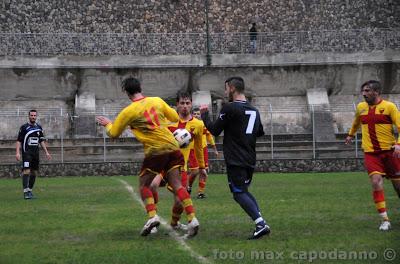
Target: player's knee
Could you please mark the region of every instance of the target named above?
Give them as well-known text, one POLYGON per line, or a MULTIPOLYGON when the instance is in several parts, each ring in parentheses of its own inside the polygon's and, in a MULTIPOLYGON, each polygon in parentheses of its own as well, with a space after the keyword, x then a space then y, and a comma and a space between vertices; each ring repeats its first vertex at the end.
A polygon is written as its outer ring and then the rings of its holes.
POLYGON ((377 174, 374 174, 370 176, 371 183, 374 189, 384 188, 383 187, 383 180, 382 176, 377 174))

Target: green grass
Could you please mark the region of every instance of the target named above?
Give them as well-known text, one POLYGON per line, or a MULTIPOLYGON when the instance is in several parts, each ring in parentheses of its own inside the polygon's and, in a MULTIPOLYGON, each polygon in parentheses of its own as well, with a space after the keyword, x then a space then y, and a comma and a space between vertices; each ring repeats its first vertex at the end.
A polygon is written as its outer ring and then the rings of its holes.
MULTIPOLYGON (((368 176, 364 173, 255 174, 250 190, 257 199, 265 217, 271 225, 272 232, 269 237, 254 241, 245 240, 254 227, 251 221, 233 200, 227 186, 225 175, 210 175, 207 185, 208 199, 194 201, 201 227, 199 235, 186 242, 194 251, 213 263, 264 263, 273 258, 269 263, 309 263, 316 253, 320 258, 312 263, 398 263, 400 256, 400 202, 389 182, 385 183, 386 198, 393 229, 390 233, 377 231, 379 220, 372 201, 368 176), (389 247, 398 253, 394 262, 384 262, 383 253, 389 247), (368 253, 369 259, 348 260, 352 250, 361 255, 368 253), (341 257, 347 260, 328 260, 329 256, 335 258, 341 257)), ((38 178, 34 193, 39 199, 24 201, 22 197, 20 180, 0 180, 0 263, 188 263, 198 263, 163 227, 157 234, 140 238, 139 233, 146 219, 144 211, 139 203, 133 199, 119 179, 126 181, 137 189, 137 177, 58 177, 54 178, 38 178)), ((162 188, 160 192, 159 215, 168 221, 173 196, 162 188)))

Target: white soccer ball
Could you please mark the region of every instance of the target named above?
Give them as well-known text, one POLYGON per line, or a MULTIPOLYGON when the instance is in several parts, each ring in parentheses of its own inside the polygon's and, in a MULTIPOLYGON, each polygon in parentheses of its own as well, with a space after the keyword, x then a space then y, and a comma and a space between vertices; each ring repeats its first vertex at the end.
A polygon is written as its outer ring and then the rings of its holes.
POLYGON ((173 133, 174 136, 178 143, 181 148, 185 148, 186 147, 190 144, 191 138, 191 134, 185 129, 176 129, 173 133))

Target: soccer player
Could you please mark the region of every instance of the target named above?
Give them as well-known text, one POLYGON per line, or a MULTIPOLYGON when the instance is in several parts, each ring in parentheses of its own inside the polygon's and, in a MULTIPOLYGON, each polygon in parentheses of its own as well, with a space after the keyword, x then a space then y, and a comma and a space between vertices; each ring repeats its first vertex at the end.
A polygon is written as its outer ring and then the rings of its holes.
POLYGON ((188 236, 192 237, 197 234, 199 227, 199 223, 195 216, 195 212, 190 196, 181 183, 180 170, 184 163, 184 159, 177 142, 167 126, 171 122, 177 122, 179 118, 175 110, 170 107, 159 97, 145 97, 142 93, 140 81, 131 77, 124 80, 122 84, 122 88, 126 93, 132 103, 120 112, 113 123, 108 118, 101 116, 97 116, 97 121, 100 125, 104 126, 108 135, 113 138, 118 137, 123 132, 126 127, 130 127, 134 135, 144 145, 144 159, 141 170, 139 179, 140 191, 149 218, 141 232, 141 236, 147 236, 153 228, 159 226, 160 220, 157 215, 156 200, 159 199, 155 195, 150 186, 152 181, 156 175, 165 172, 165 176, 169 184, 172 188, 178 200, 183 204, 183 208, 186 212, 188 221, 188 236))
POLYGON ((38 176, 39 164, 39 145, 41 145, 46 154, 46 158, 49 160, 52 158, 48 151, 46 146, 45 139, 42 127, 36 122, 37 118, 37 110, 29 110, 29 122, 21 126, 18 134, 18 138, 16 142, 16 160, 19 161, 21 160, 21 156, 20 152, 22 149, 22 166, 23 164, 22 172, 23 194, 24 199, 30 199, 34 198, 32 191, 34 186, 36 177, 38 176))
MULTIPOLYGON (((169 126, 170 131, 174 132, 177 128, 184 128, 191 133, 192 140, 188 147, 181 149, 184 159, 185 164, 184 169, 182 173, 182 184, 186 189, 187 185, 187 170, 189 157, 190 153, 190 149, 194 148, 199 167, 199 171, 200 175, 206 175, 203 150, 202 145, 202 141, 204 125, 201 121, 195 118, 191 115, 192 103, 192 98, 190 94, 184 91, 178 91, 176 98, 177 110, 179 117, 179 121, 174 124, 169 126)), ((181 205, 177 200, 172 209, 171 227, 179 226, 179 220, 183 210, 181 205)))
POLYGON ((371 80, 361 84, 361 92, 365 102, 358 103, 352 126, 345 140, 345 144, 350 144, 359 127, 361 126, 362 138, 362 147, 364 151, 364 163, 369 176, 373 192, 373 198, 377 210, 382 219, 379 230, 384 231, 390 230, 391 226, 387 213, 383 185, 383 177, 390 179, 395 190, 400 198, 400 140, 396 139, 393 133, 393 124, 400 132, 400 118, 396 104, 382 99, 380 95, 382 90, 380 82, 375 80, 371 80))
MULTIPOLYGON (((203 130, 203 135, 202 142, 204 158, 206 173, 208 169, 208 150, 207 146, 209 143, 212 147, 217 158, 219 154, 213 137, 205 126, 203 130)), ((190 171, 189 175, 188 192, 191 193, 192 187, 194 182, 196 178, 199 173, 198 168, 198 163, 196 158, 194 154, 194 149, 191 149, 189 159, 189 171, 190 171)), ((208 175, 203 173, 202 177, 199 177, 198 192, 197 198, 202 199, 206 198, 205 193, 205 188, 208 175)), ((201 117, 200 108, 196 107, 192 110, 193 117, 198 118, 202 123, 201 117)))
POLYGON ((255 229, 249 239, 257 239, 270 233, 270 228, 262 216, 257 201, 248 189, 251 183, 256 161, 256 155, 255 146, 257 137, 264 135, 263 127, 260 118, 259 111, 247 101, 244 92, 245 87, 244 80, 240 77, 230 77, 225 82, 225 95, 229 98, 229 102, 223 106, 217 119, 213 123, 210 119, 206 104, 201 107, 201 116, 204 123, 207 128, 214 136, 218 136, 224 130, 223 149, 226 164, 229 186, 234 199, 251 218, 255 224, 255 229))

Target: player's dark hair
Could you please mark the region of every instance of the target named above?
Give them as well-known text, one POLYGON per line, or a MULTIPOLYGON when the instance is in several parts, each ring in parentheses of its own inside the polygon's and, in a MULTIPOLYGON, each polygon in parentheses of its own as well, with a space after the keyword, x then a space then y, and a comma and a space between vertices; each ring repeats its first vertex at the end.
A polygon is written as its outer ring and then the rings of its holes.
POLYGON ((200 108, 196 106, 197 107, 192 108, 192 112, 196 112, 200 111, 200 108))
POLYGON ((382 89, 380 82, 376 80, 370 80, 368 81, 367 81, 361 85, 361 90, 362 92, 363 87, 367 86, 371 89, 379 94, 381 93, 382 89))
POLYGON ((131 77, 124 79, 121 85, 123 91, 127 92, 128 95, 133 95, 137 93, 141 93, 142 91, 140 82, 138 79, 131 77))
POLYGON ((33 109, 31 109, 28 113, 29 116, 31 112, 33 112, 37 113, 37 110, 33 109))
POLYGON ((226 83, 230 86, 233 86, 239 93, 243 93, 245 86, 243 78, 239 77, 230 77, 224 82, 226 83))
POLYGON ((184 90, 179 90, 177 93, 176 98, 176 102, 179 102, 180 99, 183 99, 188 98, 191 102, 192 100, 192 98, 191 93, 188 92, 184 90))

